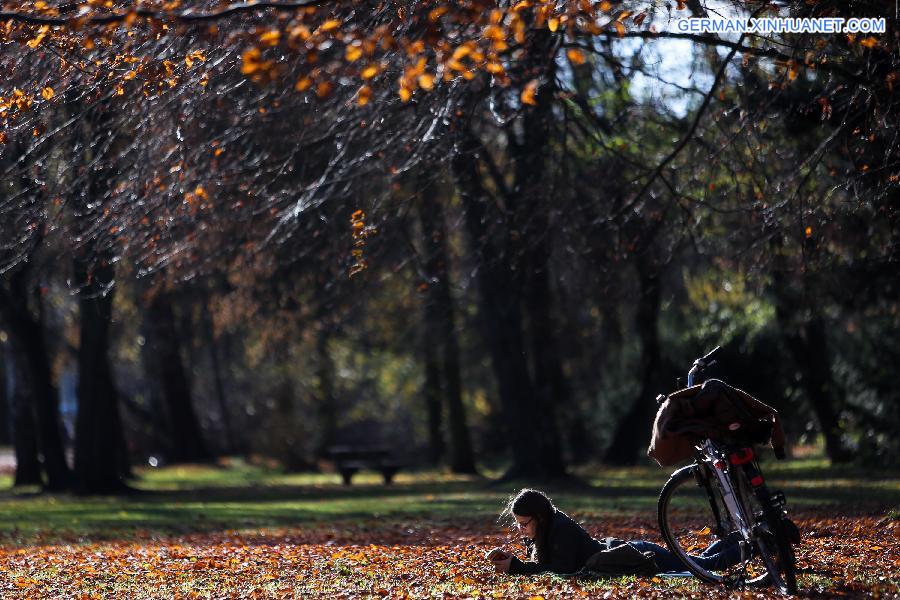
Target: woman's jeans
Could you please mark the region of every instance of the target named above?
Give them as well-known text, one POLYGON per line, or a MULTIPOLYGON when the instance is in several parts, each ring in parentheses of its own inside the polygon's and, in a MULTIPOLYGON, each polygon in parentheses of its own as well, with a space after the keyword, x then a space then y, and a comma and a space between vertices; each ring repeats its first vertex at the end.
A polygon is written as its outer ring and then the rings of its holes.
MULTIPOLYGON (((693 561, 699 566, 708 570, 720 570, 736 564, 740 561, 740 551, 736 536, 730 539, 718 540, 703 551, 699 556, 692 555, 693 561)), ((646 541, 631 541, 630 544, 642 552, 652 552, 658 568, 658 572, 662 573, 687 571, 685 565, 669 550, 655 543, 646 541)))

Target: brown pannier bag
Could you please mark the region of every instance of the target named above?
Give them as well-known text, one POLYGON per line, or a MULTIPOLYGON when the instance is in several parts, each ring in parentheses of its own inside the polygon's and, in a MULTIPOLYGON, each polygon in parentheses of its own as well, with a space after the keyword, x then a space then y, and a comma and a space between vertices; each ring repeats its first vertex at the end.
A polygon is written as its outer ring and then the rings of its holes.
POLYGON ((695 444, 706 438, 725 443, 744 444, 764 444, 770 442, 777 456, 784 457, 784 433, 777 411, 744 391, 733 387, 720 380, 710 379, 702 384, 683 389, 670 394, 661 404, 655 419, 648 454, 662 466, 670 466, 693 457, 695 444))

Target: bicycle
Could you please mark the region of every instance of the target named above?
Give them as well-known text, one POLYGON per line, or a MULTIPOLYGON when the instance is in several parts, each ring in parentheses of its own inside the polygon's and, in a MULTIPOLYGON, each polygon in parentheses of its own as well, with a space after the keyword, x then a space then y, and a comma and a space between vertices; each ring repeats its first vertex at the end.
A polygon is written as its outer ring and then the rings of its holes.
MULTIPOLYGON (((714 440, 706 437, 695 444, 694 462, 675 471, 661 490, 658 502, 659 525, 667 545, 691 573, 704 582, 725 585, 730 588, 773 585, 782 593, 794 594, 797 590, 796 567, 792 542, 800 543, 796 527, 787 517, 785 496, 782 492, 769 492, 759 466, 754 443, 763 443, 759 436, 751 442, 736 435, 731 441, 714 440), (694 554, 704 548, 719 550, 727 544, 730 549, 732 560, 710 565, 708 558, 694 554), (733 554, 739 551, 739 561, 734 565, 733 554)), ((695 360, 688 374, 688 389, 715 361, 711 358, 721 348, 717 347, 704 357, 695 360)))

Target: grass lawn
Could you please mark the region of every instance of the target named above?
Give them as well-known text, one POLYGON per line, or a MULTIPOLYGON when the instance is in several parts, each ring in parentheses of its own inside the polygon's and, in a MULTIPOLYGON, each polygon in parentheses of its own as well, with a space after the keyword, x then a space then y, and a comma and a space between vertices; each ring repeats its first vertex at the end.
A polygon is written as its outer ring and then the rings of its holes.
MULTIPOLYGON (((627 595, 729 595, 722 590, 701 586, 689 579, 641 578, 591 580, 546 576, 526 579, 493 574, 482 558, 483 551, 498 544, 522 551, 518 538, 495 521, 503 501, 525 483, 497 483, 487 478, 461 478, 434 472, 400 473, 393 486, 381 486, 377 474, 358 474, 352 487, 341 486, 335 474, 288 474, 235 462, 229 467, 183 466, 139 470, 133 495, 121 497, 82 497, 38 494, 28 490, 9 490, 10 480, 0 478, 0 593, 5 597, 76 597, 93 594, 134 597, 309 596, 359 595, 424 596, 447 594, 454 596, 627 595)), ((805 593, 896 594, 900 578, 896 566, 900 561, 900 474, 827 467, 823 461, 811 459, 764 465, 772 488, 783 489, 805 537, 798 553, 805 593)), ((661 541, 656 523, 656 497, 668 473, 658 468, 609 469, 590 467, 576 473, 587 484, 545 488, 561 508, 580 521, 594 535, 661 541)))

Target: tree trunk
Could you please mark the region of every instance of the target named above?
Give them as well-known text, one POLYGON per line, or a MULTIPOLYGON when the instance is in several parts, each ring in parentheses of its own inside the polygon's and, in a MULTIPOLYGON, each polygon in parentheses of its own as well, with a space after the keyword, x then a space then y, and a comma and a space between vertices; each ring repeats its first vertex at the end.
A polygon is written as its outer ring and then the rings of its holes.
POLYGON ((69 488, 71 481, 71 474, 66 462, 62 439, 57 390, 53 384, 50 363, 43 337, 43 329, 39 322, 19 321, 23 330, 16 335, 24 342, 21 344, 28 368, 32 397, 35 403, 35 413, 37 420, 37 433, 47 479, 46 488, 51 491, 61 491, 69 488))
POLYGON ((169 459, 173 462, 202 462, 210 460, 211 455, 206 446, 196 413, 193 407, 188 377, 182 360, 180 337, 173 310, 171 297, 166 291, 160 291, 153 296, 145 310, 144 327, 146 343, 144 347, 145 363, 149 368, 148 376, 154 379, 153 387, 159 395, 167 415, 172 443, 169 459))
POLYGON ((14 486, 27 485, 42 485, 41 469, 38 457, 37 435, 33 407, 30 397, 32 393, 28 388, 27 377, 20 358, 21 354, 13 353, 12 344, 6 344, 4 361, 7 366, 6 372, 11 381, 11 401, 13 428, 12 433, 16 466, 14 481, 14 486))
POLYGON ((436 347, 437 333, 428 306, 429 300, 426 299, 424 333, 422 341, 425 378, 423 389, 428 421, 429 451, 429 459, 432 465, 439 464, 444 452, 444 447, 442 427, 442 398, 438 352, 436 347))
POLYGON ((9 343, 8 339, 4 342, 0 341, 0 445, 9 446, 12 442, 11 401, 9 391, 10 375, 5 355, 7 346, 9 343))
POLYGON ((459 350, 448 287, 445 291, 447 295, 439 303, 447 308, 443 312, 442 326, 444 330, 442 335, 444 355, 443 367, 444 396, 447 404, 450 439, 450 467, 453 473, 472 474, 477 472, 468 424, 462 397, 462 389, 459 350))
POLYGON ((839 404, 835 392, 835 384, 831 373, 824 324, 821 317, 811 308, 812 316, 805 318, 800 315, 806 311, 805 303, 790 292, 783 269, 775 269, 773 276, 776 316, 782 335, 802 375, 802 385, 817 419, 825 441, 825 452, 833 463, 845 462, 853 458, 841 440, 841 432, 835 408, 839 404))
POLYGON ((826 446, 826 452, 832 462, 837 463, 851 461, 852 455, 841 441, 841 429, 835 408, 839 403, 836 392, 836 386, 831 371, 824 322, 819 314, 807 320, 804 329, 806 352, 802 355, 807 358, 801 366, 805 390, 811 401, 824 435, 826 446))
POLYGON ((553 298, 550 285, 551 224, 550 213, 552 208, 545 202, 549 186, 545 176, 547 157, 551 150, 549 141, 554 118, 551 99, 555 92, 555 67, 556 37, 548 30, 538 29, 527 47, 522 70, 528 79, 539 74, 536 105, 523 107, 521 123, 521 138, 517 143, 514 128, 507 129, 512 161, 515 169, 514 187, 511 194, 517 201, 510 205, 513 218, 514 239, 520 238, 521 255, 517 269, 523 274, 524 292, 524 316, 529 334, 530 365, 533 376, 535 403, 543 421, 538 429, 539 444, 546 457, 546 468, 552 473, 562 474, 565 470, 557 416, 557 405, 571 411, 570 392, 562 366, 553 318, 553 298))
POLYGON ((113 294, 113 267, 102 263, 92 268, 90 260, 80 257, 74 263, 75 283, 79 290, 80 330, 80 343, 78 355, 78 407, 76 420, 75 469, 75 486, 77 493, 100 494, 122 491, 125 487, 122 478, 121 464, 124 462, 121 425, 117 395, 113 381, 109 358, 109 327, 111 318, 113 294))
POLYGON ((594 459, 595 449, 590 429, 590 420, 584 411, 574 390, 596 379, 597 383, 602 375, 598 373, 602 355, 593 346, 585 343, 585 332, 579 325, 580 315, 584 309, 580 305, 585 293, 580 290, 575 293, 579 296, 574 304, 561 295, 564 291, 560 285, 556 303, 557 309, 556 330, 554 337, 560 356, 559 364, 561 377, 556 385, 560 386, 563 391, 559 393, 562 399, 557 415, 567 464, 584 464, 594 459), (564 357, 578 357, 571 364, 570 375, 563 371, 564 357), (585 368, 590 369, 590 379, 584 379, 585 368))
POLYGON ((317 357, 316 369, 317 381, 317 413, 320 435, 316 450, 319 456, 326 456, 329 447, 333 445, 337 434, 337 396, 335 392, 335 383, 334 365, 328 350, 328 343, 330 335, 327 325, 323 324, 320 319, 320 328, 317 333, 316 345, 317 357))
POLYGON ((483 334, 490 350, 502 406, 508 430, 507 434, 512 454, 512 464, 506 476, 548 479, 563 475, 560 458, 553 448, 545 445, 548 436, 542 434, 547 422, 535 395, 527 359, 519 298, 522 290, 517 268, 512 267, 510 252, 497 247, 496 238, 506 236, 506 231, 499 235, 490 226, 498 220, 495 214, 487 215, 491 200, 481 183, 477 162, 478 142, 464 135, 453 159, 453 170, 464 209, 466 226, 480 263, 477 276, 483 334))
POLYGON ((200 320, 210 357, 216 394, 224 435, 224 448, 226 453, 235 451, 235 438, 231 423, 224 386, 224 378, 221 366, 209 308, 209 299, 205 294, 201 300, 200 320))
POLYGON ((279 423, 272 428, 276 444, 274 449, 277 457, 287 471, 292 472, 308 471, 313 468, 297 427, 298 415, 295 407, 296 387, 291 375, 292 358, 288 341, 283 340, 278 342, 272 355, 275 362, 274 388, 272 391, 275 413, 279 423))
POLYGON ((651 259, 645 253, 638 256, 637 264, 640 281, 640 295, 637 301, 635 324, 641 344, 641 358, 638 372, 642 378, 641 391, 629 410, 617 425, 611 444, 604 457, 607 462, 618 465, 632 465, 636 463, 641 450, 645 448, 649 441, 654 415, 657 407, 653 399, 664 387, 662 383, 662 361, 658 330, 658 319, 661 303, 661 289, 659 275, 651 259))
POLYGON ((434 230, 433 215, 427 214, 430 208, 425 208, 425 198, 421 197, 418 203, 418 207, 425 250, 424 272, 425 276, 423 299, 423 327, 422 346, 425 378, 423 388, 423 393, 428 420, 429 458, 433 465, 439 464, 444 454, 444 442, 442 422, 443 404, 439 348, 440 344, 439 310, 435 290, 438 280, 434 237, 440 234, 434 230))
POLYGON ((530 343, 534 376, 535 395, 546 424, 540 431, 545 437, 542 443, 560 462, 553 468, 560 472, 564 471, 561 443, 558 434, 557 405, 572 411, 570 400, 571 396, 563 370, 552 317, 552 299, 548 277, 548 263, 546 254, 549 250, 544 243, 536 242, 529 253, 528 287, 525 296, 525 307, 530 327, 530 343))
MULTIPOLYGON (((773 255, 772 288, 777 320, 782 337, 791 353, 802 377, 802 385, 817 419, 825 441, 825 450, 830 460, 835 463, 846 462, 852 457, 843 443, 836 409, 839 405, 839 399, 835 393, 836 387, 831 372, 824 322, 815 305, 815 290, 813 277, 806 271, 798 273, 789 271, 787 255, 780 237, 772 238, 771 249, 773 255)), ((804 249, 815 252, 815 246, 804 249)))
POLYGON ((57 390, 53 384, 50 360, 44 337, 42 311, 38 310, 37 317, 29 310, 27 272, 22 268, 10 278, 10 286, 0 293, 0 312, 7 324, 13 344, 21 358, 21 387, 24 395, 19 396, 20 401, 28 403, 30 407, 21 409, 31 413, 33 422, 30 426, 35 434, 47 477, 46 488, 51 491, 66 490, 71 484, 71 474, 66 461, 62 439, 57 390))
MULTIPOLYGON (((455 308, 450 290, 448 253, 446 247, 446 232, 443 209, 440 196, 429 196, 427 192, 420 198, 419 211, 426 251, 425 267, 428 287, 425 292, 426 398, 430 392, 428 386, 436 382, 446 404, 450 439, 450 468, 455 473, 476 473, 473 450, 462 397, 461 373, 458 342, 455 324, 455 308), (429 366, 429 360, 433 360, 443 367, 429 366), (435 373, 429 374, 429 369, 435 369, 435 373)), ((429 419, 431 435, 436 435, 442 449, 443 442, 440 436, 440 418, 441 400, 439 395, 435 401, 428 398, 430 409, 436 411, 436 420, 429 419)))
POLYGON ((109 355, 109 330, 111 321, 115 279, 112 249, 118 241, 109 237, 105 227, 98 227, 115 185, 119 166, 116 162, 116 150, 121 141, 122 129, 114 126, 112 116, 115 111, 103 100, 87 107, 73 104, 73 110, 84 115, 73 141, 72 158, 85 178, 86 184, 73 189, 70 205, 75 246, 73 256, 73 287, 78 293, 80 336, 78 355, 78 370, 75 457, 75 491, 84 494, 103 494, 128 490, 124 480, 130 476, 130 466, 109 355))

